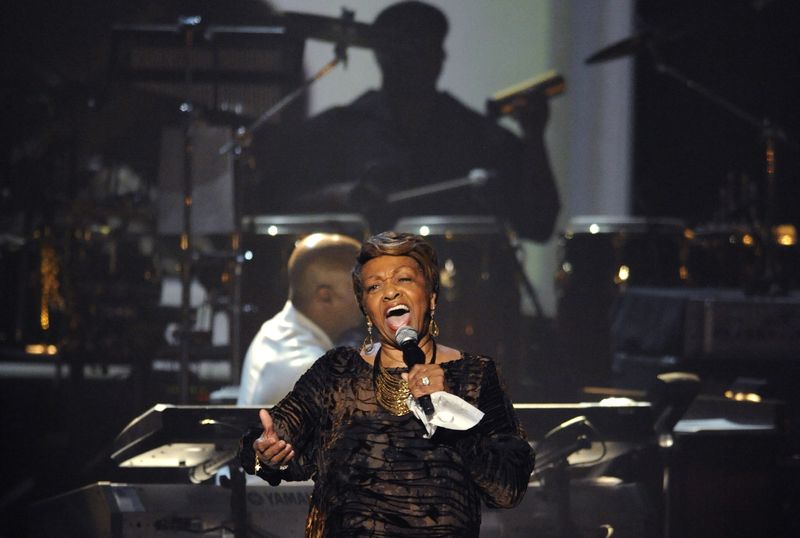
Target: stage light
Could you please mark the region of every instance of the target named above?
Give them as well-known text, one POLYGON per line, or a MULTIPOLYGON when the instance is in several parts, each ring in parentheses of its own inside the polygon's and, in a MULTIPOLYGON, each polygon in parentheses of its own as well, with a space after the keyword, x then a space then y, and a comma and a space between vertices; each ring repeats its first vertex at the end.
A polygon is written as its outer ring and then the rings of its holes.
POLYGON ((617 283, 623 283, 627 281, 630 276, 630 270, 629 266, 622 264, 619 268, 617 274, 617 283))
POLYGON ((29 344, 25 346, 25 353, 31 355, 47 355, 52 356, 57 354, 58 352, 57 346, 52 344, 29 344))
POLYGON ((773 227, 773 233, 776 243, 782 246, 793 246, 797 244, 797 230, 795 226, 791 224, 784 224, 773 227))
POLYGON ((738 391, 734 391, 729 389, 724 392, 724 396, 729 399, 736 401, 745 401, 749 402, 758 403, 762 401, 762 397, 758 393, 738 391))

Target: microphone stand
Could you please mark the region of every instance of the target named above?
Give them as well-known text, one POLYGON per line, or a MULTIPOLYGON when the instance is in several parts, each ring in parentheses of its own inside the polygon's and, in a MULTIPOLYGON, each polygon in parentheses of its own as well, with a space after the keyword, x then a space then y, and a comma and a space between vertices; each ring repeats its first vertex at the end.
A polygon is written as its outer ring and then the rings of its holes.
POLYGON ((192 99, 193 84, 192 69, 192 54, 195 31, 203 19, 199 16, 180 16, 178 22, 184 33, 185 39, 185 66, 186 100, 179 108, 185 115, 184 125, 183 178, 183 226, 180 238, 181 262, 181 318, 179 398, 181 404, 188 404, 190 339, 192 322, 190 310, 193 250, 191 223, 193 184, 192 186, 192 159, 193 155, 192 140, 192 130, 194 115, 192 99))
POLYGON ((589 435, 594 428, 584 415, 574 417, 558 426, 546 434, 544 440, 538 448, 537 465, 532 474, 533 477, 539 477, 546 492, 552 494, 556 507, 557 537, 562 538, 574 538, 580 535, 572 518, 571 495, 571 486, 568 457, 577 451, 590 448, 591 442, 589 435))
MULTIPOLYGON (((346 43, 340 42, 336 44, 334 58, 296 88, 265 111, 253 122, 248 126, 238 128, 234 139, 220 147, 218 151, 220 155, 232 152, 238 170, 242 161, 242 156, 250 147, 255 133, 272 118, 307 92, 312 85, 329 73, 340 63, 346 63, 346 43)), ((242 228, 241 218, 242 204, 242 189, 237 186, 236 203, 232 247, 234 254, 234 268, 232 280, 231 329, 231 375, 233 382, 240 378, 240 365, 242 345, 241 338, 242 290, 241 285, 244 256, 241 246, 242 228)), ((236 524, 235 538, 247 536, 246 477, 239 463, 230 464, 231 480, 231 506, 236 524)), ((352 12, 344 12, 342 17, 352 17, 352 12)))
POLYGON ((526 272, 517 254, 520 249, 520 247, 515 238, 510 225, 502 221, 505 240, 502 245, 509 251, 509 257, 512 261, 513 266, 522 286, 529 298, 533 307, 535 319, 541 321, 544 319, 544 311, 537 292, 526 272))
MULTIPOLYGON (((315 73, 265 111, 248 126, 238 128, 233 139, 219 148, 219 155, 232 153, 237 164, 235 168, 239 171, 243 153, 250 148, 255 134, 271 119, 306 93, 313 84, 331 72, 340 62, 346 65, 348 43, 344 38, 335 44, 333 58, 315 73)), ((234 266, 232 279, 231 330, 231 377, 233 382, 239 380, 241 355, 243 347, 241 340, 242 291, 241 286, 244 257, 241 246, 242 230, 241 215, 243 204, 241 188, 237 187, 236 201, 232 247, 234 258, 234 266)), ((354 12, 343 9, 342 20, 345 25, 354 21, 354 12)))

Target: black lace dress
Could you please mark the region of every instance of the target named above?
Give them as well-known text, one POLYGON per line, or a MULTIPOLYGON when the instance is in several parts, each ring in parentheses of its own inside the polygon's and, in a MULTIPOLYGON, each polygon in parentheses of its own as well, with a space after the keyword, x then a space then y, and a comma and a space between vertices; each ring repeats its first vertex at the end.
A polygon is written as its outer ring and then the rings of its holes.
MULTIPOLYGON (((494 363, 490 358, 463 353, 461 359, 441 364, 449 391, 486 413, 478 425, 464 432, 439 428, 431 439, 424 439, 425 427, 410 413, 397 418, 376 403, 371 367, 354 348, 336 348, 323 355, 300 379, 292 390, 271 412, 277 434, 295 446, 295 459, 284 472, 264 466, 258 474, 274 486, 282 480, 315 480, 305 536, 346 537, 478 537, 481 501, 491 507, 511 508, 522 500, 535 459, 511 404, 500 386, 494 363)), ((245 471, 253 475, 255 457, 251 442, 262 433, 257 427, 243 437, 240 458, 245 471)), ((399 376, 400 369, 388 369, 399 376)))

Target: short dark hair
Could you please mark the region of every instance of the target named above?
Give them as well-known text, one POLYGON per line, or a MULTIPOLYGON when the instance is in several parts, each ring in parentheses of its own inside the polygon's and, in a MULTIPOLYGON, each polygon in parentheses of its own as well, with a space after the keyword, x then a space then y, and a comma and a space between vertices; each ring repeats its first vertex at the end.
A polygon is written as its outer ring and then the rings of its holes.
POLYGON ((357 301, 363 312, 362 297, 364 290, 361 277, 363 267, 368 261, 381 256, 409 256, 419 264, 426 282, 429 292, 438 295, 439 289, 439 271, 437 255, 432 245, 421 236, 409 233, 387 231, 372 236, 363 243, 352 271, 353 286, 357 301))
POLYGON ((415 0, 409 0, 396 3, 389 6, 380 12, 374 20, 373 25, 376 30, 385 30, 388 34, 396 37, 406 46, 428 46, 432 45, 441 47, 449 30, 449 23, 444 13, 436 7, 426 3, 415 0))

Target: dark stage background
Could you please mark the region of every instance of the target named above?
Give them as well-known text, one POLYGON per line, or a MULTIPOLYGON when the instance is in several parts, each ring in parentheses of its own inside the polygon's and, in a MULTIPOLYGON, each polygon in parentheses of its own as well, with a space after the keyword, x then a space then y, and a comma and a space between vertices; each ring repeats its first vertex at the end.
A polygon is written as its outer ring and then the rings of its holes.
POLYGON ((759 214, 763 215, 766 198, 765 157, 765 132, 714 101, 723 100, 757 121, 771 121, 791 143, 777 142, 775 221, 797 223, 800 218, 799 146, 800 110, 795 101, 800 85, 800 37, 793 27, 800 18, 800 9, 796 2, 768 1, 707 1, 700 2, 679 1, 675 2, 645 1, 637 2, 637 22, 659 61, 675 69, 708 91, 709 97, 691 89, 683 82, 657 72, 653 55, 645 52, 638 55, 636 67, 635 129, 633 213, 651 216, 678 216, 695 225, 717 220, 742 221, 746 216, 743 208, 733 208, 721 197, 721 191, 728 190, 755 189, 762 204, 759 214))
MULTIPOLYGON (((270 14, 260 2, 160 2, 81 0, 67 3, 32 0, 4 6, 1 92, 4 111, 0 187, 0 276, 3 364, 45 366, 34 370, 11 365, 0 380, 0 404, 3 420, 0 472, 0 537, 24 534, 30 503, 98 480, 186 482, 185 472, 120 470, 108 459, 115 435, 132 419, 158 402, 180 403, 178 373, 153 368, 153 358, 176 362, 177 350, 165 341, 165 326, 179 320, 177 310, 156 308, 163 275, 174 276, 174 252, 155 256, 134 237, 136 230, 154 231, 154 209, 145 192, 156 183, 160 128, 180 123, 181 72, 157 98, 110 78, 112 22, 167 23, 200 4, 217 24, 255 24, 270 14), (42 299, 43 282, 35 277, 45 252, 43 244, 64 256, 61 293, 67 307, 52 312, 51 329, 43 332, 33 311, 42 299), (146 182, 127 191, 98 182, 98 171, 127 164, 146 182), (23 354, 25 343, 58 344, 59 357, 31 357, 23 354), (118 219, 135 225, 107 238, 92 225, 115 226, 118 219), (94 232, 94 239, 74 236, 76 230, 94 232), (94 153, 105 158, 102 164, 87 161, 94 153), (53 371, 54 362, 71 370, 53 371)), ((764 222, 800 224, 800 2, 785 0, 642 1, 634 3, 639 38, 624 49, 636 57, 635 74, 632 216, 682 219, 689 227, 725 237, 744 228, 755 233, 764 222), (776 135, 775 195, 770 199, 765 171, 765 135, 776 135), (706 89, 706 96, 658 70, 656 59, 706 89), (754 125, 740 116, 771 120, 771 130, 754 125), (737 114, 720 106, 720 100, 733 104, 737 114)), ((592 335, 562 333, 569 324, 557 319, 532 324, 523 339, 532 351, 545 349, 552 378, 537 381, 543 392, 529 400, 560 401, 593 398, 576 392, 575 380, 591 384, 612 384, 609 350, 588 349, 604 358, 589 365, 568 355, 567 339, 587 347, 592 335), (593 374, 571 379, 573 369, 593 374)), ((796 394, 800 351, 752 371, 750 363, 720 361, 717 371, 765 379, 769 396, 789 402, 780 420, 789 435, 766 448, 760 444, 749 453, 749 440, 735 449, 743 454, 707 477, 731 488, 724 474, 750 457, 789 458, 797 451, 796 394)), ((797 463, 780 466, 759 462, 760 476, 740 475, 738 486, 776 495, 775 502, 754 516, 776 518, 773 530, 793 536, 798 524, 785 514, 797 509, 797 463)), ((215 122, 238 126, 302 78, 302 42, 279 48, 283 59, 274 78, 258 79, 278 92, 252 97, 252 108, 243 112, 207 108, 215 122)), ((721 280, 759 292, 784 293, 798 289, 800 267, 795 258, 780 264, 773 278, 760 273, 758 260, 743 277, 711 271, 700 284, 713 286, 721 280)), ((188 403, 207 403, 211 392, 230 383, 219 377, 191 376, 188 403)), ((218 281, 227 266, 213 261, 197 267, 214 293, 227 293, 218 281)), ((677 455, 685 470, 678 479, 691 483, 694 462, 686 447, 677 455)), ((294 122, 304 113, 301 102, 280 119, 294 122)), ((701 457, 715 465, 717 447, 702 446, 701 457)), ((212 247, 225 249, 225 236, 211 238, 212 247)), ((207 358, 218 359, 230 350, 217 350, 207 358)), ((718 511, 745 504, 738 498, 718 511)), ((688 486, 690 500, 702 488, 688 486)), ((684 507, 689 517, 703 517, 684 507)))

